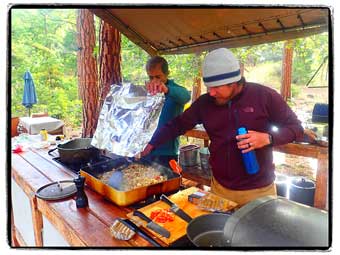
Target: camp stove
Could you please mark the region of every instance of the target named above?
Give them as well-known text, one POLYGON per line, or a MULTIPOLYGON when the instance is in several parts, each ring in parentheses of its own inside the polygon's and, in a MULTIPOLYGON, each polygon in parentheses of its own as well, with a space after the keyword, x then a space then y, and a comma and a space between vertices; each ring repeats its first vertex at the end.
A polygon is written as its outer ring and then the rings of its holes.
POLYGON ((95 159, 89 159, 89 161, 87 162, 82 162, 76 163, 78 162, 70 163, 65 163, 60 160, 60 157, 57 157, 51 158, 55 161, 62 165, 67 169, 73 172, 74 173, 78 174, 79 170, 83 168, 95 165, 96 167, 104 170, 109 169, 110 162, 114 159, 104 155, 100 155, 99 158, 95 159))

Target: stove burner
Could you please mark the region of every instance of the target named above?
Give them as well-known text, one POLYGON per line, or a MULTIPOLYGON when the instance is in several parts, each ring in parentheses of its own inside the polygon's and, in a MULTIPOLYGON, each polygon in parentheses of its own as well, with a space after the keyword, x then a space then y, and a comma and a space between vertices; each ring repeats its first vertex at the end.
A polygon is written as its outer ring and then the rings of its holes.
POLYGON ((99 164, 100 166, 105 168, 108 162, 109 162, 113 159, 112 158, 102 155, 100 155, 100 157, 96 159, 91 159, 87 162, 73 163, 65 163, 60 160, 60 157, 51 158, 55 161, 62 165, 69 170, 77 174, 80 170, 81 169, 86 167, 90 167, 94 165, 98 165, 99 164))

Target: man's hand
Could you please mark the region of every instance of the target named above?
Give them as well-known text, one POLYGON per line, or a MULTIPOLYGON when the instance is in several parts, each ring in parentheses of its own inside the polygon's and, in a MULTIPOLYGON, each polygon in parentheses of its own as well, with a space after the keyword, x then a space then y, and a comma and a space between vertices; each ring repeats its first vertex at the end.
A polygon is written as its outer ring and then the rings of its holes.
POLYGON ((251 151, 255 149, 261 148, 265 146, 270 144, 269 134, 267 133, 263 133, 250 130, 249 130, 247 134, 241 135, 237 135, 236 138, 239 142, 237 143, 238 147, 238 148, 242 150, 242 153, 245 153, 251 151))
POLYGON ((164 83, 159 80, 153 80, 145 84, 146 86, 147 91, 152 95, 154 95, 158 93, 168 93, 168 88, 164 83))
POLYGON ((153 150, 154 146, 150 144, 147 144, 147 145, 144 149, 140 154, 141 157, 143 157, 147 155, 153 150))

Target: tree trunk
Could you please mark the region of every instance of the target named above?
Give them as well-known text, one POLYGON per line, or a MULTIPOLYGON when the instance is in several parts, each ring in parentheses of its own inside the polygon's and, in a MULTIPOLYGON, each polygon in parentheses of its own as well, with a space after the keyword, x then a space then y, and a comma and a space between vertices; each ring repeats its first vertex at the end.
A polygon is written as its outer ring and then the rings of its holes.
POLYGON ((96 57, 94 56, 95 38, 94 16, 91 12, 85 9, 80 9, 78 13, 77 22, 77 41, 79 50, 77 54, 78 76, 78 83, 79 93, 83 103, 82 115, 83 119, 82 124, 82 137, 92 137, 95 131, 99 114, 98 106, 99 104, 99 93, 98 78, 96 57))
POLYGON ((110 90, 110 85, 114 84, 118 84, 122 82, 121 73, 121 35, 119 31, 107 23, 103 21, 101 21, 99 42, 100 46, 99 66, 100 78, 100 97, 99 108, 100 110, 106 97, 110 90))
POLYGON ((293 41, 290 40, 285 42, 283 50, 282 74, 281 93, 281 94, 285 101, 289 98, 291 98, 291 88, 292 72, 292 68, 293 52, 294 48, 293 41))

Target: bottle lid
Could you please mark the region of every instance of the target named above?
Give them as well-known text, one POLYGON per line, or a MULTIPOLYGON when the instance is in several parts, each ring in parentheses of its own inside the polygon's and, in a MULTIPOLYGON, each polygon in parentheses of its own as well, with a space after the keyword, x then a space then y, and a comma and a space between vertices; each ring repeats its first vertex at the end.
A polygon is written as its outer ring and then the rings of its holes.
POLYGON ((242 127, 238 128, 238 133, 239 135, 243 135, 248 133, 246 128, 245 127, 242 127))

